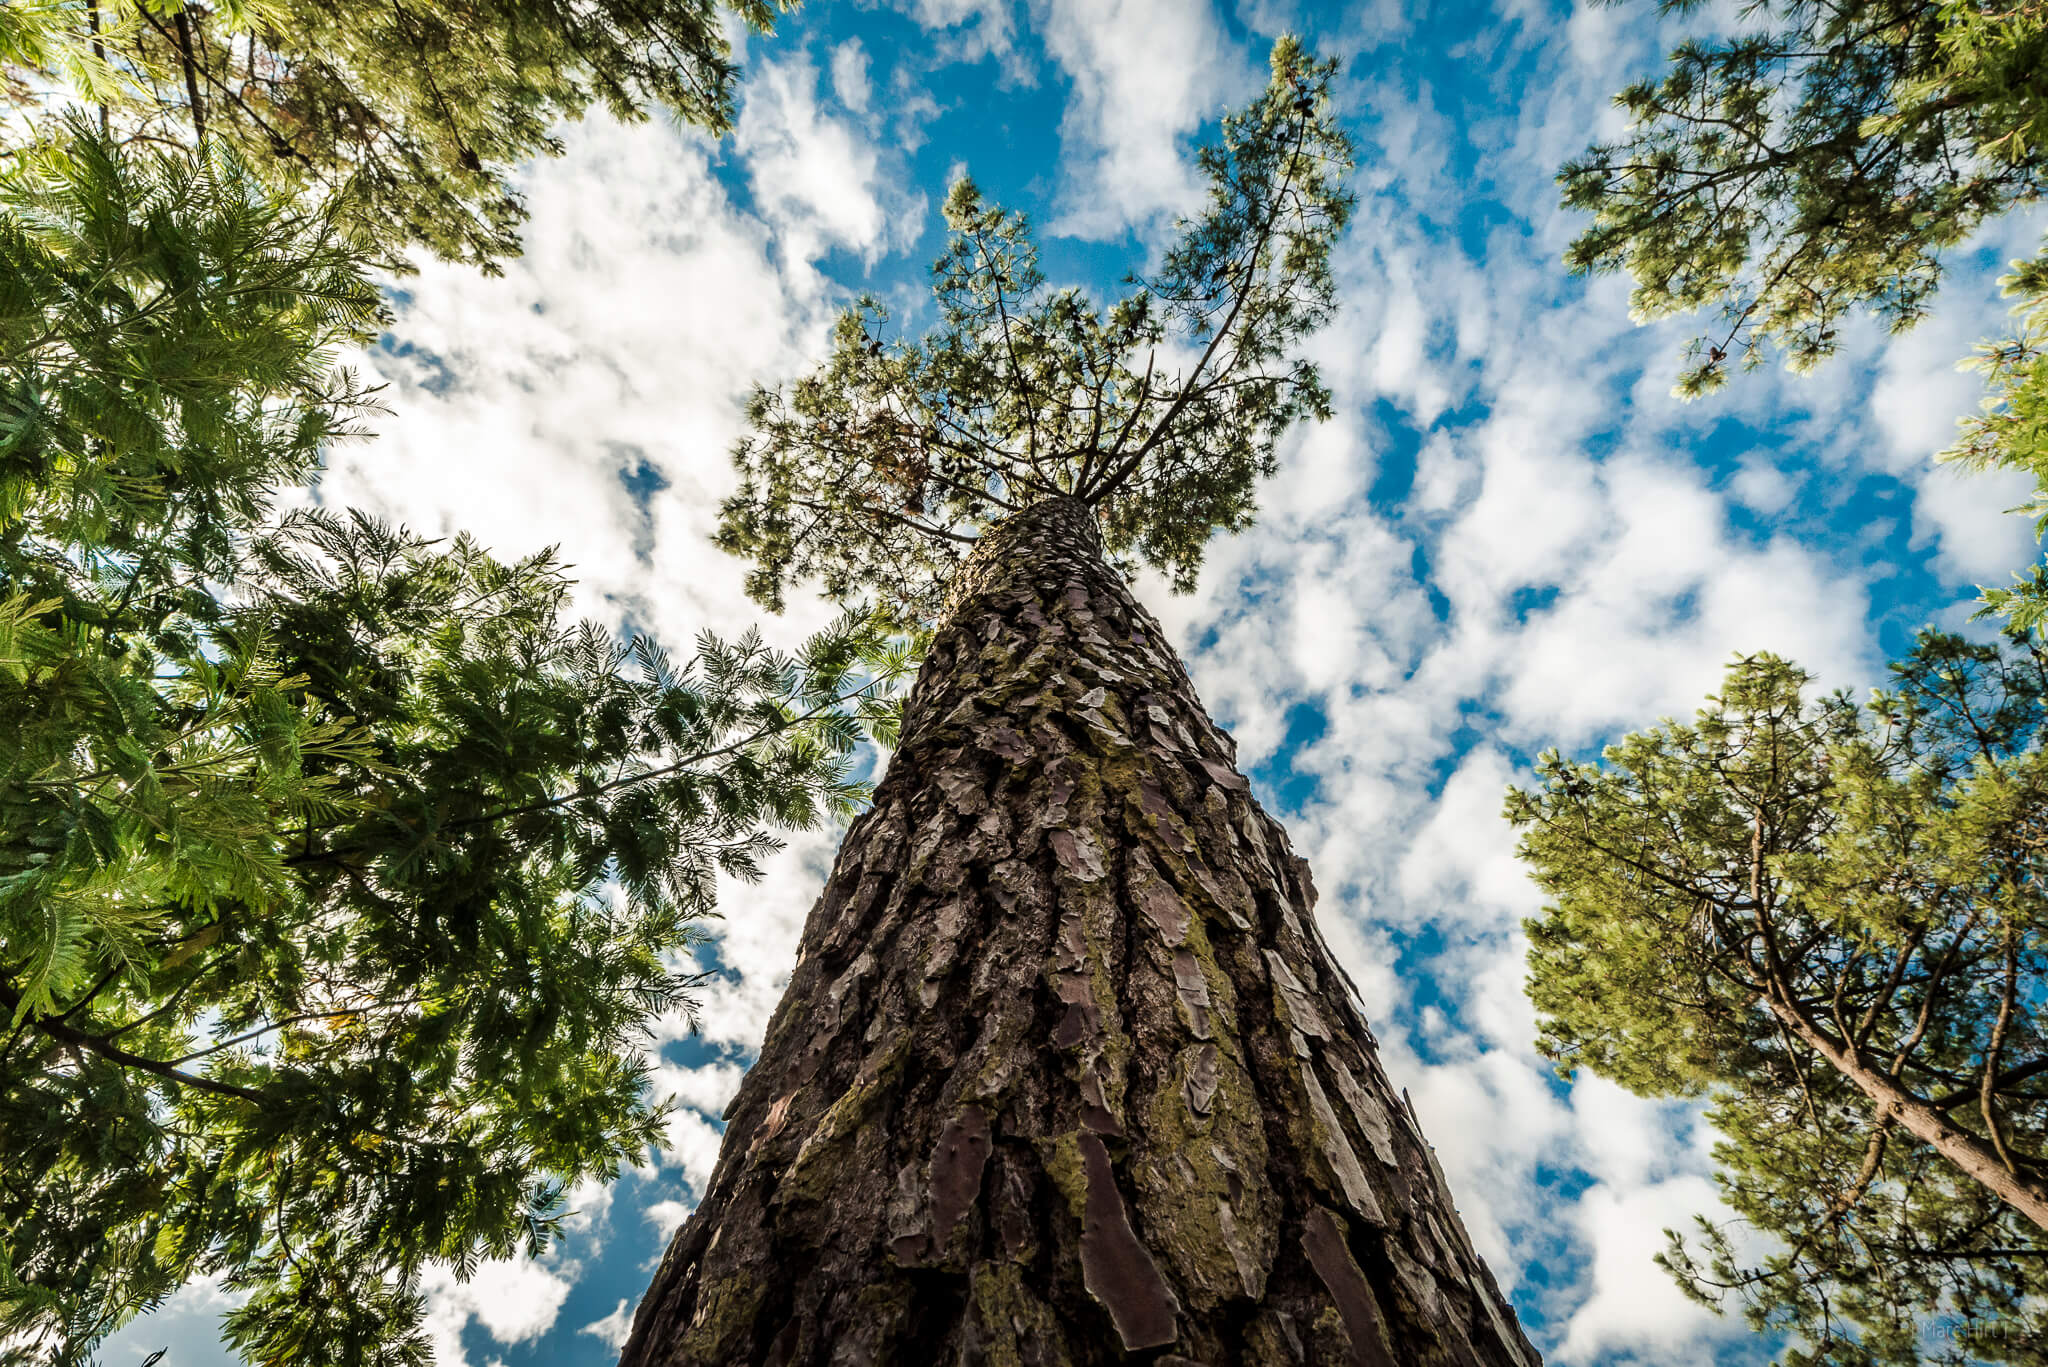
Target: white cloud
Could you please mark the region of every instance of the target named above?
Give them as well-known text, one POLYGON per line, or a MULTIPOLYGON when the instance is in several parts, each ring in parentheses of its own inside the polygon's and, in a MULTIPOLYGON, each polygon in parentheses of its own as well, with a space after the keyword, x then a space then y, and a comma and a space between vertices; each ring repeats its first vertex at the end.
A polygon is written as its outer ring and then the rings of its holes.
MULTIPOLYGON (((1884 441, 1877 455, 1891 470, 1914 474, 1928 467, 1933 455, 1955 440, 1957 419, 1975 411, 1984 391, 1980 374, 1960 367, 1979 343, 2008 333, 2010 299, 2000 293, 1998 269, 1981 265, 1984 258, 1999 262, 2035 254, 2048 214, 2034 208, 1990 221, 1972 240, 1951 251, 1940 295, 1930 316, 1881 347, 1869 397, 1873 416, 1884 441)), ((1862 335, 1874 337, 1876 330, 1865 323, 1862 335)))
POLYGON ((580 1328, 578 1333, 594 1337, 614 1351, 622 1350, 630 1336, 633 1317, 632 1307, 626 1298, 621 1298, 611 1313, 580 1328))
POLYGON ((757 884, 721 878, 716 950, 723 973, 697 992, 704 1006, 702 1036, 708 1043, 736 1045, 749 1051, 757 1050, 792 968, 804 921, 821 891, 840 837, 836 830, 791 833, 787 847, 764 863, 766 876, 757 884))
POLYGON ((1905 477, 1917 473, 1930 464, 1934 454, 1955 440, 1957 418, 1974 411, 1984 391, 1981 379, 1958 368, 1956 362, 1969 354, 1978 330, 1948 312, 1912 330, 1885 347, 1869 404, 1882 440, 1873 453, 1882 467, 1905 477))
MULTIPOLYGON (((817 72, 803 57, 783 61, 762 63, 754 69, 734 137, 734 149, 745 158, 755 199, 795 259, 810 261, 833 249, 845 249, 871 263, 896 240, 912 240, 924 205, 922 197, 899 192, 882 171, 880 153, 854 126, 820 112, 816 96, 817 72)), ((842 71, 837 56, 833 64, 835 85, 842 71)), ((860 76, 865 103, 865 73, 860 76)))
POLYGON ((1619 1188, 1630 1189, 1683 1173, 1699 1155, 1679 1138, 1690 1125, 1686 1106, 1674 1104, 1645 1105, 1642 1099, 1606 1080, 1588 1073, 1577 1077, 1570 1093, 1576 1140, 1589 1169, 1619 1188))
POLYGON ((616 1192, 616 1185, 591 1178, 584 1178, 564 1192, 563 1203, 566 1212, 561 1222, 564 1231, 577 1240, 577 1248, 588 1256, 602 1246, 602 1232, 606 1225, 616 1192))
POLYGON ((834 46, 830 64, 831 79, 835 97, 850 111, 857 114, 866 113, 871 92, 868 56, 860 41, 854 37, 834 46))
POLYGON ((1746 460, 1741 469, 1729 482, 1728 490, 1734 501, 1760 515, 1768 517, 1784 510, 1797 495, 1798 489, 1794 480, 1783 471, 1771 464, 1759 453, 1746 460))
POLYGON ((2030 517, 2009 511, 2030 501, 2037 488, 2034 476, 2020 471, 1966 472, 1949 465, 1931 470, 1920 480, 1913 503, 1913 549, 1931 548, 1947 575, 1967 583, 1997 586, 2007 585, 2013 572, 2023 570, 2041 555, 2030 517))
POLYGON ((1645 1352, 1653 1363, 1697 1358, 1701 1342, 1740 1336, 1749 1332, 1739 1319, 1724 1319, 1685 1297, 1669 1276, 1651 1260, 1666 1247, 1665 1229, 1690 1229, 1694 1214, 1720 1211, 1717 1192, 1705 1177, 1688 1175, 1637 1186, 1600 1182, 1574 1201, 1570 1215, 1591 1258, 1586 1272, 1587 1296, 1570 1318, 1562 1343, 1550 1358, 1561 1367, 1592 1362, 1612 1352, 1645 1352))
POLYGON ((938 60, 946 62, 976 62, 988 57, 1003 60, 1008 68, 1014 57, 1014 0, 895 0, 895 7, 932 32, 938 60))
MULTIPOLYGON (((712 176, 702 141, 659 125, 621 126, 597 119, 568 131, 568 156, 533 167, 526 187, 537 211, 520 256, 498 280, 433 262, 403 284, 408 297, 395 326, 407 350, 367 358, 393 410, 375 440, 335 450, 320 489, 330 503, 363 506, 432 535, 467 529, 500 556, 519 556, 556 543, 575 572, 580 609, 609 621, 628 616, 676 646, 707 626, 731 631, 760 617, 740 592, 738 566, 707 543, 719 500, 732 485, 725 454, 740 428, 740 402, 759 377, 794 370, 821 346, 834 295, 799 253, 779 249, 776 228, 736 208, 712 176), (638 475, 647 494, 637 502, 621 479, 638 475)), ((768 626, 787 640, 826 617, 823 609, 800 605, 786 622, 768 626)))
POLYGON ((1395 1085, 1409 1090, 1423 1131, 1435 1148, 1465 1225, 1503 1290, 1513 1296, 1526 1255, 1517 1251, 1517 1226, 1529 1225, 1542 1211, 1543 1193, 1534 1180, 1538 1162, 1555 1162, 1566 1154, 1570 1131, 1570 1112, 1551 1092, 1540 1070, 1527 1059, 1499 1049, 1478 1050, 1447 1024, 1440 1029, 1436 1043, 1461 1055, 1441 1064, 1424 1064, 1409 1051, 1407 1040, 1383 1018, 1374 1024, 1381 1038, 1384 1063, 1395 1085))
POLYGON ((656 1096, 672 1098, 682 1105, 715 1117, 721 1114, 745 1075, 746 1068, 738 1061, 726 1061, 685 1068, 662 1061, 655 1064, 653 1078, 656 1096))
POLYGON ((552 1328, 579 1269, 573 1262, 554 1266, 522 1258, 481 1262, 468 1282, 459 1281, 445 1265, 429 1264, 422 1277, 421 1288, 428 1306, 424 1325, 438 1367, 468 1367, 461 1335, 473 1319, 500 1345, 533 1341, 552 1328))
POLYGON ((695 1208, 695 1202, 668 1199, 650 1203, 642 1212, 643 1217, 655 1230, 661 1239, 666 1240, 679 1228, 695 1208))
POLYGON ((683 1107, 670 1113, 660 1158, 663 1165, 675 1166, 700 1200, 707 1188, 717 1159, 723 1132, 698 1111, 683 1107))
POLYGON ((1402 904, 1424 918, 1424 922, 1448 933, 1468 924, 1483 930, 1496 930, 1536 910, 1534 891, 1521 864, 1513 857, 1511 837, 1500 814, 1504 790, 1510 781, 1521 777, 1498 751, 1482 745, 1463 756, 1426 818, 1421 821, 1398 866, 1402 904))
POLYGON ((1045 0, 1033 9, 1049 55, 1065 69, 1074 91, 1062 120, 1063 212, 1053 231, 1089 237, 1109 237, 1195 207, 1200 192, 1183 143, 1198 126, 1253 91, 1252 69, 1227 46, 1215 16, 1208 7, 1172 0, 1045 0))

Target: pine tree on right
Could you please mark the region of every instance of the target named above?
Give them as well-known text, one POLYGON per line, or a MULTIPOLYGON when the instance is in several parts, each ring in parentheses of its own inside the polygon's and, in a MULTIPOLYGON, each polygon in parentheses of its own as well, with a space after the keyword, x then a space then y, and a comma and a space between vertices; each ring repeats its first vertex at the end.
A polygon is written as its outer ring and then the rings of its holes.
POLYGON ((1993 646, 1929 631, 1869 702, 1812 694, 1810 674, 1769 654, 1740 659, 1692 724, 1671 721, 1612 746, 1597 765, 1545 754, 1535 787, 1510 791, 1506 816, 1526 831, 1520 850, 1552 904, 1530 923, 1530 991, 1541 1017, 1541 1046, 1566 1074, 1583 1067, 1644 1095, 1702 1098, 1718 1131, 1717 1178, 1733 1222, 1700 1220, 1690 1241, 1673 1232, 1662 1262, 1696 1300, 1741 1309, 1756 1328, 1794 1335, 1789 1365, 2048 1362, 2048 899, 2048 759, 2040 747, 2048 649, 2022 633, 1993 646))

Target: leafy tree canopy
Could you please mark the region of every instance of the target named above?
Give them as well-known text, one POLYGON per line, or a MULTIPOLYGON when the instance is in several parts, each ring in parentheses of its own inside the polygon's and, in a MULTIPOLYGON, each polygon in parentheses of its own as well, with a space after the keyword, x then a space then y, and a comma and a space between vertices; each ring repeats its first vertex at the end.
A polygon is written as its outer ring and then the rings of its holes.
POLYGON ((330 200, 346 187, 355 223, 372 234, 385 266, 402 265, 401 250, 412 245, 485 266, 516 253, 524 208, 509 179, 529 157, 560 152, 553 127, 598 105, 620 119, 638 119, 653 105, 716 133, 732 122, 734 69, 722 25, 730 21, 765 31, 783 0, 607 0, 577 5, 556 0, 385 0, 360 5, 283 0, 12 0, 0 10, 0 66, 13 68, 20 100, 51 88, 100 105, 113 131, 126 138, 179 143, 212 137, 232 145, 263 180, 282 193, 330 200))
POLYGON ((546 1245, 569 1185, 638 1159, 661 1128, 644 1077, 645 1023, 689 1000, 669 957, 710 909, 715 875, 752 876, 773 827, 810 825, 858 799, 847 757, 863 725, 887 738, 906 653, 857 618, 789 653, 705 636, 687 661, 564 616, 568 583, 550 554, 503 565, 463 538, 437 544, 328 510, 271 516, 269 496, 312 473, 322 444, 363 421, 366 397, 331 365, 333 349, 377 325, 365 251, 338 213, 282 206, 230 146, 124 151, 76 124, 70 140, 22 158, 0 195, 0 1168, 35 1179, 0 1183, 0 1362, 80 1362, 107 1332, 198 1274, 220 1273, 248 1298, 227 1319, 227 1338, 254 1363, 423 1363, 419 1271, 546 1245))
POLYGON ((2043 1363, 2048 1336, 2048 1028, 2048 762, 2039 745, 2048 690, 2048 648, 2020 633, 1996 647, 1930 631, 1867 706, 1808 694, 1809 675, 1771 655, 1740 660, 1695 724, 1668 723, 1609 748, 1601 765, 1543 756, 1535 789, 1510 791, 1506 815, 1525 830, 1521 851, 1553 904, 1530 923, 1530 992, 1541 1017, 1540 1047, 1566 1071, 1584 1066, 1647 1096, 1705 1096, 1720 1133, 1718 1179, 1738 1226, 1702 1225, 1692 1247, 1675 1236, 1663 1262, 1691 1293, 1714 1304, 1733 1294, 1756 1326, 1804 1336, 1788 1363, 1909 1364, 1923 1360, 2043 1363))
POLYGON ((790 581, 815 576, 835 598, 871 596, 899 621, 926 620, 938 610, 947 578, 988 522, 1043 499, 1071 495, 1094 507, 1111 554, 1143 560, 1190 587, 1210 532, 1249 524, 1256 480, 1273 472, 1278 435, 1301 416, 1328 416, 1328 394, 1294 345, 1335 309, 1329 251, 1351 214, 1349 142, 1333 121, 1328 90, 1333 71, 1289 37, 1273 48, 1270 86, 1249 108, 1224 116, 1218 140, 1198 153, 1210 187, 1204 212, 1185 222, 1155 272, 1107 307, 1043 277, 1026 218, 986 203, 969 179, 956 183, 945 206, 953 237, 933 270, 939 325, 918 340, 885 341, 888 315, 868 298, 840 317, 825 365, 785 390, 760 390, 749 409, 753 432, 736 450, 742 488, 724 505, 719 544, 756 562, 748 590, 777 608, 790 581))

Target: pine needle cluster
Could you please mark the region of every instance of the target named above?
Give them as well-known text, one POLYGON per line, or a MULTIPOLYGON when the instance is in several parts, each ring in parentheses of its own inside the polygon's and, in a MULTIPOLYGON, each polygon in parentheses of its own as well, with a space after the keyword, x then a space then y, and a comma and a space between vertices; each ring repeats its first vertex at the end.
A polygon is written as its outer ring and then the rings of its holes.
MULTIPOLYGON (((1633 310, 1648 320, 1711 307, 1724 326, 1692 343, 1677 392, 1693 397, 1724 385, 1731 365, 1756 366, 1772 348, 1802 371, 1837 351, 1844 319, 1867 308, 1897 331, 1923 318, 1940 279, 1941 256, 1990 216, 2039 198, 2048 170, 2047 18, 2037 6, 1936 5, 1907 0, 1772 0, 1743 10, 1745 31, 1735 38, 1688 41, 1672 53, 1663 79, 1632 84, 1614 98, 1630 121, 1625 139, 1594 145, 1559 172, 1565 203, 1594 217, 1566 255, 1577 271, 1625 270, 1634 277, 1633 310)), ((1661 9, 1691 11, 1691 0, 1662 0, 1661 9)))
MULTIPOLYGON (((2048 9, 2039 4, 1920 3, 1916 0, 1769 0, 1742 9, 1744 31, 1734 38, 1687 41, 1671 54, 1662 80, 1637 82, 1614 97, 1629 120, 1625 137, 1593 146, 1559 172, 1565 204, 1593 216, 1565 256, 1576 272, 1626 271, 1633 277, 1632 312, 1644 322, 1704 310, 1719 314, 1719 326, 1690 343, 1675 392, 1689 399, 1720 389, 1734 367, 1753 368, 1774 352, 1799 372, 1837 353, 1849 318, 1863 310, 1897 333, 1926 316, 1940 283, 1944 258, 1994 216, 2038 201, 2048 185, 2048 9)), ((1982 412, 1961 418, 1960 437, 1937 457, 1975 469, 2004 468, 2032 473, 2039 488, 2024 510, 2048 528, 2048 253, 2014 263, 2004 282, 2018 325, 1961 362, 1986 377, 1982 412)), ((2048 622, 2048 568, 2038 566, 1984 595, 1986 610, 2028 631, 2048 622)), ((1663 11, 1692 11, 1694 0, 1659 0, 1663 11)))

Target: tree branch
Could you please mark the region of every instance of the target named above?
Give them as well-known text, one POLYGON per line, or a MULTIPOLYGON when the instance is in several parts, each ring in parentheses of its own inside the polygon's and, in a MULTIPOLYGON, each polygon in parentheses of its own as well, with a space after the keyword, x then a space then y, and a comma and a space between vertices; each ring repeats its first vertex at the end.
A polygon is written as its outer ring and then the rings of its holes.
MULTIPOLYGON (((260 1106, 268 1103, 263 1094, 251 1089, 184 1072, 163 1061, 134 1054, 115 1046, 106 1038, 85 1033, 66 1025, 59 1018, 31 1016, 35 1029, 49 1038, 95 1054, 111 1062, 157 1076, 183 1087, 240 1100, 260 1106)), ((0 984, 0 1006, 10 1011, 19 1010, 20 998, 11 988, 0 984)))
POLYGON ((206 141, 206 127, 204 106, 197 84, 197 66, 193 45, 193 27, 189 20, 186 7, 181 5, 173 17, 177 35, 187 94, 195 129, 196 141, 202 144, 206 141))
POLYGON ((1873 1067, 1856 1051, 1830 1037, 1793 1003, 1771 994, 1762 998, 1761 1002, 1877 1106, 1881 1116, 1888 1115, 1968 1176, 2040 1228, 2048 1231, 2048 1191, 2010 1171, 1990 1143, 1953 1125, 1926 1100, 1906 1090, 1892 1076, 1873 1067))

